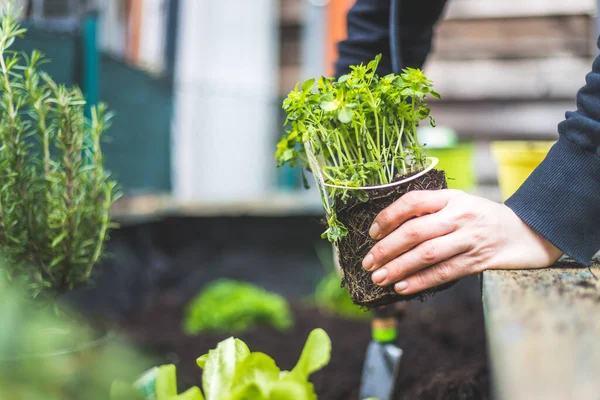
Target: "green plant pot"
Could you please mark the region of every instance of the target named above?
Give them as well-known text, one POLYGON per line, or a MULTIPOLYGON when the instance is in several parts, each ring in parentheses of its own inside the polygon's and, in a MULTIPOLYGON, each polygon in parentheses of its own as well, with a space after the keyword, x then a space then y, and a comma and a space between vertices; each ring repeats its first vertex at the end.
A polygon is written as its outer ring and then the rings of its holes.
POLYGON ((444 148, 432 148, 426 147, 425 151, 428 156, 439 158, 437 169, 445 171, 449 188, 457 189, 465 191, 469 191, 474 189, 476 185, 476 178, 474 168, 474 160, 475 148, 474 143, 467 142, 460 143, 452 147, 444 148))

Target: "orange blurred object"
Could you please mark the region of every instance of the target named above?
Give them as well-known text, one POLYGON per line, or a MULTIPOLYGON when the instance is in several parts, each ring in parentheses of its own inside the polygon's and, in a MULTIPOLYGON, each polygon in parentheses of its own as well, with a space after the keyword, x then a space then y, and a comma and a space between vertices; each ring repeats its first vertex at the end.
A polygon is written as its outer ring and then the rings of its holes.
POLYGON ((327 75, 334 76, 334 64, 338 58, 337 43, 347 38, 347 24, 346 20, 347 14, 352 5, 354 4, 355 0, 330 0, 327 7, 328 39, 326 62, 325 68, 327 75))

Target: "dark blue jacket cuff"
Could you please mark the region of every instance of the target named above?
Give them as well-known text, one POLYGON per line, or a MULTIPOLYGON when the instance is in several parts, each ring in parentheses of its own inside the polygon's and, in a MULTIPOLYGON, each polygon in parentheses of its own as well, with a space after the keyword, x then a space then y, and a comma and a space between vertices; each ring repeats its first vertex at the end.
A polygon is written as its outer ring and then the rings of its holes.
POLYGON ((590 151, 584 150, 562 136, 552 148, 545 159, 513 196, 505 202, 524 222, 570 257, 583 264, 590 265, 590 261, 600 248, 600 180, 600 158, 590 151))

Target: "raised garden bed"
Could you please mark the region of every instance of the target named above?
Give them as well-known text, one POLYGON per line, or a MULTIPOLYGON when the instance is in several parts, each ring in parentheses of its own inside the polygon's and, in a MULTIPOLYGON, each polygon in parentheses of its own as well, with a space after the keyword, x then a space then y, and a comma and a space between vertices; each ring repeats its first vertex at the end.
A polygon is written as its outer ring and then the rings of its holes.
MULTIPOLYGON (((405 350, 398 386, 397 399, 465 399, 489 399, 489 386, 487 369, 486 346, 481 301, 455 297, 455 302, 433 301, 428 303, 412 302, 400 323, 400 336, 397 343, 405 350)), ((245 341, 253 351, 260 351, 273 356, 282 368, 291 368, 296 362, 306 338, 311 330, 318 327, 323 328, 331 337, 333 346, 331 363, 311 378, 320 400, 340 400, 357 399, 365 350, 370 339, 369 322, 352 321, 326 315, 312 307, 296 304, 293 308, 295 325, 291 332, 281 333, 271 329, 263 328, 236 336, 245 341)), ((181 304, 170 304, 164 297, 161 302, 152 306, 123 325, 123 332, 137 343, 146 353, 155 355, 158 363, 176 363, 178 370, 179 387, 183 389, 201 383, 201 371, 196 364, 196 357, 205 353, 229 334, 205 334, 193 337, 183 335, 181 324, 183 308, 181 304)))
POLYGON ((494 384, 494 399, 507 400, 541 398, 548 400, 561 399, 596 399, 600 390, 598 375, 600 368, 600 349, 597 344, 600 333, 600 265, 597 260, 591 268, 568 261, 562 261, 547 270, 487 271, 483 273, 483 302, 485 310, 487 335, 489 342, 492 377, 494 384))

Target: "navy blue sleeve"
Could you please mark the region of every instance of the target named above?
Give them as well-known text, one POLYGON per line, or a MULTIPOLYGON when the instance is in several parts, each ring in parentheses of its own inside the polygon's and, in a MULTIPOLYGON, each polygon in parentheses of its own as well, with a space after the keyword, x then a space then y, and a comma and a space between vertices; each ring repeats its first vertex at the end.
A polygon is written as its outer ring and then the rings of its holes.
POLYGON ((335 65, 336 77, 347 73, 350 66, 369 62, 379 54, 383 54, 378 71, 381 76, 393 72, 392 63, 392 52, 400 58, 399 62, 401 68, 407 67, 422 68, 426 58, 431 50, 434 26, 440 17, 447 0, 429 0, 425 2, 410 0, 357 0, 349 12, 347 18, 347 39, 342 41, 338 45, 339 57, 335 65), (396 35, 395 41, 390 41, 391 33, 396 35), (395 44, 397 48, 393 52, 391 47, 395 44), (395 28, 390 32, 392 24, 395 28), (390 14, 395 9, 395 15, 390 14))
POLYGON ((382 54, 382 59, 379 66, 378 73, 384 75, 392 72, 390 53, 390 0, 357 0, 348 12, 347 19, 347 38, 338 44, 338 59, 335 65, 336 76, 340 76, 350 71, 350 66, 370 62, 377 54, 382 54))
POLYGON ((577 112, 566 112, 566 119, 558 125, 559 139, 544 160, 519 189, 506 203, 523 221, 570 257, 586 265, 600 248, 600 55, 592 65, 592 72, 586 76, 586 85, 577 93, 577 112))
POLYGON ((440 18, 447 0, 428 0, 423 2, 411 0, 400 1, 399 17, 400 35, 399 41, 402 57, 403 67, 422 68, 428 56, 432 49, 432 43, 434 35, 434 27, 440 18))

